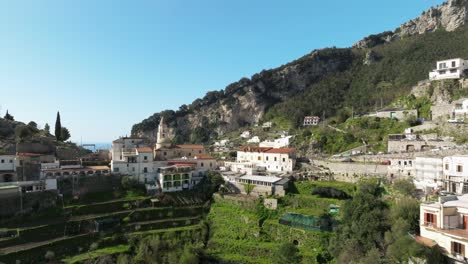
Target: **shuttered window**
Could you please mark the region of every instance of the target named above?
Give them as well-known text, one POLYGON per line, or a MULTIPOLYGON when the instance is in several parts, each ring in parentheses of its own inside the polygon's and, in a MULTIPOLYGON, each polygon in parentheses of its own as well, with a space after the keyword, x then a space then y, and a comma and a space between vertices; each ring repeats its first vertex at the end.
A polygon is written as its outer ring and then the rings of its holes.
POLYGON ((451 251, 453 255, 457 254, 460 255, 465 256, 465 245, 457 242, 452 241, 451 244, 451 251))

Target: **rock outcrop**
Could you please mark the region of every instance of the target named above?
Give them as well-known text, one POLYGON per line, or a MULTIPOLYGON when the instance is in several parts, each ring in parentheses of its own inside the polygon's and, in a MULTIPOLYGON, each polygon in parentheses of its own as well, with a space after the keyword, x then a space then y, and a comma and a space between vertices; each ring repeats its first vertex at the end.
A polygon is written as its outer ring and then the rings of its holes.
POLYGON ((403 24, 398 28, 393 31, 389 31, 375 35, 371 35, 359 41, 352 46, 356 48, 371 48, 377 45, 389 42, 408 36, 410 36, 432 32, 439 29, 443 29, 447 31, 453 31, 464 25, 468 22, 468 0, 450 0, 439 6, 430 8, 430 9, 422 13, 422 15, 403 24))

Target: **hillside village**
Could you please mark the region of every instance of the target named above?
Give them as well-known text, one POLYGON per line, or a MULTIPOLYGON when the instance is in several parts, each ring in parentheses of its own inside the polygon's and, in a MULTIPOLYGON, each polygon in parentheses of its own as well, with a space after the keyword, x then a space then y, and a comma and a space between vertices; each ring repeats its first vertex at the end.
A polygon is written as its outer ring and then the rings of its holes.
MULTIPOLYGON (((16 151, 4 151, 0 156, 1 218, 33 216, 60 206, 69 214, 59 227, 66 228, 63 237, 57 234, 50 236, 55 240, 82 239, 83 234, 92 238, 96 232, 115 230, 122 220, 124 229, 129 231, 123 218, 101 215, 101 213, 123 210, 163 210, 167 204, 183 210, 194 205, 203 210, 213 189, 206 189, 218 174, 219 190, 217 201, 229 201, 246 205, 262 198, 268 210, 279 210, 281 197, 292 196, 300 182, 315 182, 332 186, 338 181, 354 183, 367 179, 377 179, 390 183, 405 180, 413 181, 419 197, 422 201, 420 215, 420 233, 414 233, 414 241, 426 246, 439 245, 448 257, 458 261, 464 261, 466 229, 463 210, 468 207, 468 164, 467 145, 456 141, 457 136, 444 131, 464 131, 467 124, 468 98, 454 98, 446 95, 453 89, 465 91, 468 62, 462 59, 437 61, 435 70, 430 72, 428 80, 420 82, 412 91, 415 99, 431 95, 430 118, 422 117, 419 109, 408 108, 404 105, 384 107, 365 115, 351 115, 349 119, 384 120, 407 124, 414 121, 414 126, 401 126, 402 133, 386 135, 386 151, 372 152, 372 143, 363 141, 361 145, 333 155, 317 154, 312 143, 306 151, 299 151, 294 146, 306 143, 297 140, 300 135, 292 134, 271 122, 234 133, 234 137, 221 137, 210 146, 198 144, 174 144, 174 133, 161 117, 154 141, 136 136, 117 138, 109 151, 104 150, 71 159, 60 158, 55 147, 35 141, 16 143, 16 151), (97 195, 115 193, 122 192, 110 200, 91 198, 97 195), (95 200, 81 213, 83 205, 73 205, 95 200), (84 211, 95 212, 95 216, 89 215, 84 211), (117 209, 114 204, 127 208, 117 209), (110 209, 105 209, 101 205, 108 205, 110 209)), ((24 231, 16 233, 7 228, 2 234, 0 253, 7 258, 38 252, 37 259, 41 259, 45 253, 39 236, 37 244, 19 248, 24 231)), ((326 227, 304 224, 320 216, 291 208, 279 219, 280 223, 307 229, 321 229, 326 227)), ((313 134, 319 128, 325 127, 340 133, 346 133, 346 128, 328 124, 328 119, 317 116, 304 116, 302 128, 296 132, 313 134)), ((147 225, 150 231, 162 220, 148 216, 149 222, 139 224, 140 228, 147 225)), ((332 212, 339 213, 340 201, 323 204, 332 212)), ((14 225, 14 222, 6 221, 5 226, 14 225)), ((192 216, 181 212, 180 217, 192 216)), ((56 252, 61 252, 59 243, 56 252)), ((53 227, 45 224, 44 229, 53 227)))
POLYGON ((351 48, 332 48, 315 51, 291 63, 244 78, 220 91, 213 91, 176 111, 168 110, 153 115, 132 127, 132 134, 113 139, 110 149, 87 150, 69 141, 70 131, 60 125, 59 113, 55 132, 39 128, 35 121, 25 124, 15 120, 10 112, 0 119, 0 263, 294 263, 468 263, 468 73, 468 60, 466 14, 467 0, 451 0, 390 31, 366 37, 351 48), (453 41, 453 45, 439 47, 441 39, 453 41))

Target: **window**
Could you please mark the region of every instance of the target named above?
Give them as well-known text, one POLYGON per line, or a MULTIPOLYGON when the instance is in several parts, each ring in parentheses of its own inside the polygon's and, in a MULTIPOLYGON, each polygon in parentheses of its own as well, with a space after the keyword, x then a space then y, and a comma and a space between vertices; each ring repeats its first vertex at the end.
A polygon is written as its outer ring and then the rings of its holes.
POLYGON ((457 165, 457 172, 463 172, 463 166, 461 165, 457 165))
POLYGON ((404 163, 405 167, 407 164, 407 162, 405 160, 404 163))
POLYGON ((456 62, 454 61, 452 61, 452 67, 456 67, 456 62))
POLYGON ((13 163, 13 160, 8 161, 11 163, 13 163))
POLYGON ((283 158, 283 162, 285 162, 285 158, 283 158))
POLYGON ((146 161, 148 159, 147 156, 144 156, 144 160, 146 161))
POLYGON ((268 155, 266 158, 266 161, 270 160, 269 159, 268 155))
POLYGON ((451 71, 450 69, 450 73, 457 73, 457 70, 456 69, 452 69, 451 71))
POLYGON ((135 172, 135 167, 132 167, 132 171, 135 172))
POLYGON ((145 173, 149 172, 148 171, 147 167, 144 167, 143 172, 145 173))
POLYGON ((409 165, 412 166, 412 161, 409 161, 409 165))
POLYGON ((119 172, 119 168, 114 168, 114 172, 117 173, 119 172))
POLYGON ((449 164, 445 164, 445 170, 449 170, 449 164))
POLYGON ((202 161, 201 163, 201 167, 204 167, 204 163, 202 161))
POLYGON ((261 156, 258 156, 258 160, 261 160, 261 156))
POLYGON ((436 225, 437 223, 437 216, 434 214, 428 213, 424 213, 425 225, 436 225))
POLYGON ((274 157, 274 161, 277 161, 277 157, 274 157))
POLYGON ((203 153, 201 152, 203 151, 199 150, 199 154, 203 153))
POLYGON ((398 165, 401 165, 401 161, 398 161, 398 165))
POLYGON ((465 246, 463 244, 456 242, 452 241, 454 242, 451 242, 451 251, 453 255, 458 254, 464 256, 464 252, 465 246))
POLYGON ((1 163, 4 163, 5 162, 3 158, 1 161, 1 163))
POLYGON ((163 155, 166 156, 167 154, 167 152, 163 152, 163 155))

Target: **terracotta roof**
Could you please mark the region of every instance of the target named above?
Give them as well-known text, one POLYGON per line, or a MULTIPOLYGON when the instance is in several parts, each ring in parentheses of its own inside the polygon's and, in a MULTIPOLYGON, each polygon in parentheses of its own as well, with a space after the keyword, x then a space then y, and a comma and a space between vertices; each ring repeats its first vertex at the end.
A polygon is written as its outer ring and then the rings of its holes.
POLYGON ((193 158, 201 160, 204 159, 215 159, 213 156, 209 155, 197 155, 193 158))
POLYGON ((204 146, 202 145, 177 145, 174 147, 178 148, 183 149, 204 149, 204 146))
POLYGON ((249 152, 253 152, 272 153, 290 153, 295 151, 295 149, 293 148, 276 148, 264 147, 248 146, 244 146, 240 148, 240 151, 249 152))
POLYGON ((84 169, 99 170, 109 170, 111 169, 107 166, 88 166, 84 169))
POLYGON ((435 246, 436 245, 438 244, 434 241, 434 240, 420 236, 415 236, 415 241, 418 242, 418 243, 431 248, 435 246))
POLYGON ((139 153, 151 153, 153 152, 152 148, 148 147, 138 147, 140 148, 136 148, 139 153))
POLYGON ((293 148, 273 148, 265 152, 268 153, 274 153, 285 154, 293 152, 295 152, 295 149, 293 148))
POLYGON ((270 147, 265 147, 249 146, 242 146, 241 148, 240 146, 240 151, 249 152, 265 152, 271 149, 270 147))
POLYGON ((170 161, 169 160, 168 165, 172 166, 183 165, 195 165, 196 163, 197 162, 183 161, 170 161))

